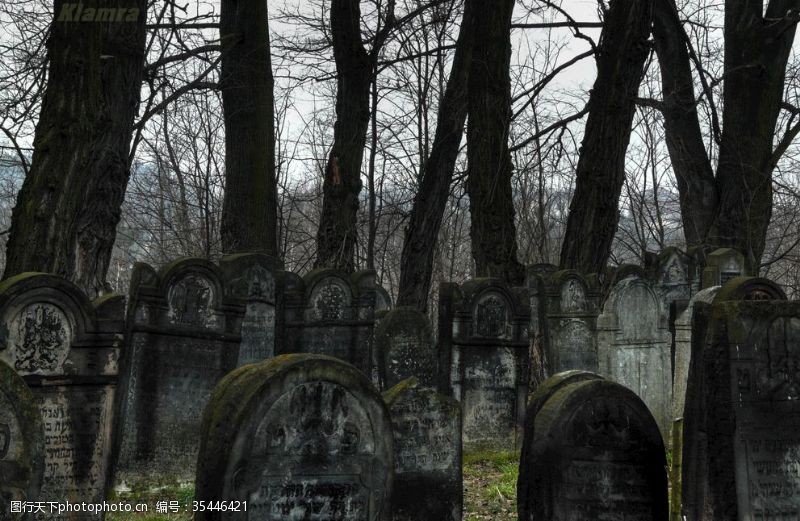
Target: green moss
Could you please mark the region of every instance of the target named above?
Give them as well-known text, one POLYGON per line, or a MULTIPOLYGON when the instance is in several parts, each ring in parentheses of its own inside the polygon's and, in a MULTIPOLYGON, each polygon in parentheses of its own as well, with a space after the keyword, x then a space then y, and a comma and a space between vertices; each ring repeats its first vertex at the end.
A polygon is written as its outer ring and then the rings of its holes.
POLYGON ((409 389, 417 388, 419 381, 415 376, 402 381, 383 393, 383 399, 385 403, 390 405, 403 393, 409 389))

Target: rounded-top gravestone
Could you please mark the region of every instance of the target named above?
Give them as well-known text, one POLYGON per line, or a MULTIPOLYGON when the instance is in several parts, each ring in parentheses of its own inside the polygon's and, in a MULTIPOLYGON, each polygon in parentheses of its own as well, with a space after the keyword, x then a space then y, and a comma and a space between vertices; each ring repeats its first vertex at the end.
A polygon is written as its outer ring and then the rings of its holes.
POLYGON ((293 354, 280 356, 258 364, 244 366, 228 374, 215 389, 203 416, 200 451, 197 464, 196 501, 224 502, 227 511, 209 510, 197 512, 196 520, 243 519, 278 521, 388 521, 393 477, 393 433, 388 411, 380 395, 365 376, 350 364, 325 355, 293 354))
POLYGON ((36 399, 23 380, 6 363, 0 362, 0 521, 23 519, 22 514, 11 514, 11 501, 36 502, 41 486, 44 456, 44 441, 42 420, 36 399))
POLYGON ((657 424, 644 403, 635 393, 619 384, 584 373, 565 378, 558 374, 541 385, 547 391, 537 399, 532 400, 526 421, 526 432, 518 484, 518 511, 520 521, 609 521, 623 519, 666 521, 668 516, 666 462, 664 447, 657 424))

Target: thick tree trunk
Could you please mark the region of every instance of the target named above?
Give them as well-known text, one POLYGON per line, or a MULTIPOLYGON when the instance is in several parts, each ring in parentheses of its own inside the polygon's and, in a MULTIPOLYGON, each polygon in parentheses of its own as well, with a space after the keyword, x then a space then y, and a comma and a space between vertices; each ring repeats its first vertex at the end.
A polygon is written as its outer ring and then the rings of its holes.
POLYGON ((270 52, 267 4, 265 0, 222 0, 220 11, 220 33, 222 44, 220 85, 222 96, 226 136, 225 189, 221 227, 222 248, 225 253, 256 251, 277 255, 277 191, 275 169, 274 99, 270 52))
POLYGON ((55 0, 55 17, 48 43, 49 76, 35 137, 32 164, 13 210, 4 278, 26 271, 51 272, 71 279, 93 298, 106 290, 106 277, 129 173, 128 159, 132 127, 138 106, 144 58, 146 4, 144 0, 92 0, 77 4, 55 0))
POLYGON ((424 163, 423 173, 410 215, 401 256, 401 269, 397 306, 413 306, 426 313, 432 277, 434 259, 437 241, 448 198, 456 161, 467 115, 467 85, 474 38, 474 19, 479 7, 477 0, 466 0, 453 62, 445 92, 441 100, 434 139, 430 154, 424 163))
POLYGON ((524 269, 517 259, 517 247, 511 179, 513 168, 508 143, 511 112, 510 78, 509 71, 511 50, 510 33, 511 17, 514 5, 514 0, 498 0, 488 4, 482 3, 482 9, 475 23, 475 39, 468 81, 468 107, 467 144, 468 166, 466 189, 470 199, 471 228, 470 232, 472 249, 477 275, 498 277, 512 284, 521 284, 524 278, 524 269))
POLYGON ((330 153, 323 186, 323 205, 317 237, 317 267, 333 267, 348 271, 355 270, 355 252, 357 225, 358 198, 362 185, 360 176, 370 112, 369 105, 373 65, 369 55, 363 47, 360 28, 360 6, 358 0, 331 0, 331 29, 337 73, 336 120, 334 128, 334 142, 330 153))
POLYGON ((580 156, 577 167, 575 192, 571 204, 560 260, 561 267, 575 269, 585 273, 595 273, 603 270, 609 257, 619 218, 618 202, 625 175, 625 156, 630 137, 636 99, 648 50, 647 40, 651 21, 652 0, 612 0, 609 10, 606 14, 598 50, 597 63, 598 75, 589 99, 589 112, 580 156))
POLYGON ((770 2, 765 18, 761 12, 761 2, 745 2, 728 0, 725 11, 725 64, 723 126, 717 174, 717 185, 720 196, 716 220, 710 234, 709 240, 712 245, 733 247, 744 253, 750 273, 756 274, 764 250, 767 230, 772 211, 772 159, 774 134, 782 100, 787 61, 795 34, 796 24, 787 20, 783 23, 777 21, 785 18, 790 9, 799 9, 800 3, 796 0, 780 0, 770 2))
POLYGON ((678 187, 685 240, 688 247, 704 246, 713 221, 718 199, 714 173, 705 146, 698 119, 690 60, 685 34, 682 27, 674 0, 655 0, 653 8, 653 37, 661 71, 663 98, 661 110, 664 120, 666 141, 678 187))

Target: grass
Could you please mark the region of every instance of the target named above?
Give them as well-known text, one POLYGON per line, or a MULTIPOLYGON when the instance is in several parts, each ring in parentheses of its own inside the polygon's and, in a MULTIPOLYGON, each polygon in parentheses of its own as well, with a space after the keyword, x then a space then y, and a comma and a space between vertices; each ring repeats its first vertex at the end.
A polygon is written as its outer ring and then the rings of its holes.
MULTIPOLYGON (((464 492, 464 521, 506 521, 517 520, 516 501, 516 484, 518 476, 518 453, 511 451, 498 452, 488 451, 480 451, 464 455, 463 470, 464 492)), ((148 513, 132 512, 111 512, 106 515, 106 521, 187 521, 191 519, 191 506, 194 499, 194 487, 189 485, 179 486, 172 485, 158 487, 134 489, 129 492, 116 493, 109 501, 129 503, 133 505, 148 504, 148 513), (156 504, 176 500, 181 508, 178 513, 156 513, 156 504)))

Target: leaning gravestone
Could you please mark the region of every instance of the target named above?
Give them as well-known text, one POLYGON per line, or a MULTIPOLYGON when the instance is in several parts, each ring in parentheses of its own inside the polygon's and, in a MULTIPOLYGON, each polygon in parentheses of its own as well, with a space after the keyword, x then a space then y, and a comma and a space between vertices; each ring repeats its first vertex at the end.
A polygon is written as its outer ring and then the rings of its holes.
POLYGON ((463 497, 461 454, 461 411, 457 401, 437 393, 432 389, 421 388, 415 377, 399 383, 383 395, 389 409, 394 432, 395 462, 395 476, 391 507, 393 521, 417 521, 425 519, 440 521, 461 521, 463 497))
MULTIPOLYGON (((239 360, 240 327, 245 308, 241 300, 233 298, 225 289, 222 273, 213 263, 200 259, 184 259, 168 265, 158 272, 146 264, 136 264, 131 282, 126 340, 124 391, 120 419, 116 429, 118 449, 114 480, 118 486, 144 485, 167 482, 190 482, 193 478, 199 440, 199 428, 203 410, 213 389, 226 373, 235 368, 239 360)), ((251 285, 246 279, 242 285, 251 285)))
POLYGON ((682 497, 683 505, 682 514, 688 519, 700 521, 779 520, 798 519, 800 510, 800 394, 800 302, 764 299, 781 297, 782 291, 774 284, 762 279, 736 278, 723 285, 712 304, 695 303, 692 354, 685 406, 682 497))
MULTIPOLYGON (((118 377, 118 359, 122 337, 124 301, 123 296, 109 295, 91 303, 75 285, 56 276, 26 272, 0 284, 0 359, 21 375, 35 396, 43 420, 45 465, 39 501, 47 502, 98 503, 105 499, 111 447, 111 428, 114 418, 114 402, 118 377)), ((88 512, 72 512, 59 517, 63 519, 96 519, 96 515, 88 512)), ((47 506, 45 511, 36 516, 47 519, 59 519, 47 506)))
POLYGON ((526 418, 526 429, 518 483, 518 511, 520 521, 606 521, 629 520, 666 521, 668 515, 666 457, 659 429, 644 403, 629 389, 594 375, 575 371, 556 375, 542 384, 543 392, 535 396, 526 418))
POLYGON ((42 419, 36 399, 22 379, 6 363, 0 362, 0 521, 19 520, 30 517, 20 513, 11 514, 11 501, 24 502, 37 502, 41 486, 44 463, 44 433, 42 419))
POLYGON ((671 364, 671 342, 668 326, 668 314, 660 287, 637 267, 625 266, 620 268, 615 282, 603 307, 603 312, 598 318, 598 339, 599 373, 631 389, 646 403, 659 425, 665 440, 670 432, 672 375, 671 364))
POLYGON ((302 277, 292 273, 285 273, 285 335, 276 354, 299 353, 321 354, 336 357, 354 365, 367 375, 373 374, 372 359, 372 344, 374 328, 377 287, 375 280, 375 272, 371 270, 359 272, 350 275, 331 269, 318 269, 302 277))
POLYGON ((387 389, 410 377, 416 377, 423 387, 437 388, 441 378, 439 363, 430 325, 426 316, 413 307, 400 307, 386 313, 381 319, 375 331, 374 349, 380 389, 387 389))
POLYGON ((440 349, 449 356, 450 380, 451 394, 461 402, 463 414, 463 442, 467 449, 512 447, 516 444, 518 428, 521 424, 527 397, 529 374, 529 347, 528 330, 530 319, 530 309, 521 303, 527 301, 527 295, 523 288, 510 289, 497 279, 476 279, 460 285, 444 284, 440 290, 439 331, 440 349))
POLYGON ((243 518, 274 521, 386 521, 390 519, 389 498, 392 492, 393 436, 389 414, 380 396, 365 375, 352 366, 338 359, 319 355, 296 354, 280 356, 262 363, 245 366, 230 373, 217 387, 204 413, 197 467, 196 500, 207 503, 223 501, 239 510, 207 510, 196 512, 196 521, 243 518))

